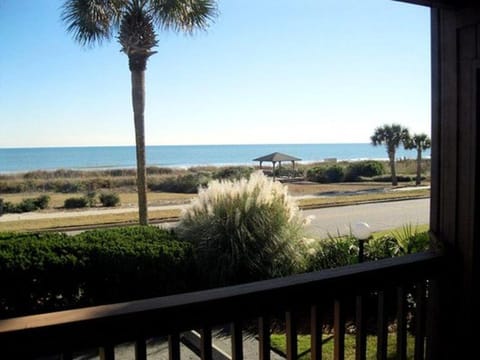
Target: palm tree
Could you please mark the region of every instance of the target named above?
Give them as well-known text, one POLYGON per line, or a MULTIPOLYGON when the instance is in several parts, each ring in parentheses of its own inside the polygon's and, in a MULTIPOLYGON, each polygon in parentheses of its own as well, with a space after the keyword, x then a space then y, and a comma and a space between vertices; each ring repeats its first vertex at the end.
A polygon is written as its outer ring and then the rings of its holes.
POLYGON ((422 152, 430 148, 431 146, 431 140, 426 134, 422 133, 423 134, 415 134, 411 137, 407 139, 407 140, 404 144, 405 149, 417 149, 417 162, 416 181, 416 185, 421 185, 421 172, 422 152))
POLYGON ((67 26, 67 31, 73 33, 74 39, 82 45, 100 44, 104 40, 110 40, 115 33, 123 51, 128 57, 131 74, 132 94, 136 147, 138 200, 139 204, 139 221, 141 225, 148 225, 146 188, 146 165, 144 121, 145 95, 145 71, 148 58, 156 52, 151 50, 158 44, 156 30, 168 29, 190 33, 197 29, 205 29, 217 13, 216 0, 66 0, 63 6, 62 17, 67 26))
POLYGON ((374 146, 385 145, 387 150, 391 171, 392 185, 395 186, 398 184, 396 173, 395 164, 395 158, 396 150, 398 146, 409 138, 409 134, 408 129, 396 124, 388 125, 386 124, 381 127, 376 128, 373 135, 371 137, 371 141, 374 146))

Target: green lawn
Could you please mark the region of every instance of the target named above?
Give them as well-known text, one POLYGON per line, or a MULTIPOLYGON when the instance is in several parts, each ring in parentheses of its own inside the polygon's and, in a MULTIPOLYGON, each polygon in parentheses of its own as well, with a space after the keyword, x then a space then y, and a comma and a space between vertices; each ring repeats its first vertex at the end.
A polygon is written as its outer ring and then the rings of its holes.
MULTIPOLYGON (((303 355, 299 357, 299 360, 310 360, 310 335, 298 335, 298 353, 303 355)), ((286 354, 286 340, 284 334, 271 334, 271 344, 272 348, 281 353, 286 354)), ((345 335, 345 359, 355 359, 355 335, 345 335)), ((323 358, 328 359, 333 359, 333 350, 334 344, 333 337, 324 334, 324 339, 329 339, 324 342, 322 349, 323 358)), ((376 336, 367 336, 367 359, 376 360, 376 347, 377 343, 376 336)), ((395 334, 389 334, 388 349, 388 359, 396 359, 396 338, 395 334)), ((413 359, 414 345, 414 336, 408 336, 407 359, 413 359)))

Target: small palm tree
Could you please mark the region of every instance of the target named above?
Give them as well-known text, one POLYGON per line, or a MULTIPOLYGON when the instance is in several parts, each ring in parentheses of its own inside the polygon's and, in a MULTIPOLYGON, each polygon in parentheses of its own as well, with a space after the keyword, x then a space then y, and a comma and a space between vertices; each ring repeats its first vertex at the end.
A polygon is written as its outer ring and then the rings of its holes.
POLYGON ((405 149, 417 149, 417 162, 416 181, 416 185, 421 185, 421 172, 422 152, 430 148, 431 146, 431 140, 426 134, 422 133, 423 134, 414 134, 411 138, 410 136, 404 144, 405 149))
POLYGON ((387 150, 391 172, 392 184, 395 187, 398 183, 396 174, 395 163, 395 159, 396 149, 409 138, 409 134, 408 129, 396 124, 388 125, 386 124, 381 127, 376 128, 373 135, 371 137, 371 141, 374 146, 385 145, 387 150))
POLYGON ((99 44, 104 40, 110 40, 115 33, 123 51, 128 57, 131 76, 136 148, 137 170, 137 180, 139 207, 139 221, 141 225, 147 225, 148 221, 146 188, 147 190, 144 121, 145 95, 145 71, 148 58, 155 53, 152 49, 158 44, 156 29, 169 29, 191 33, 196 29, 205 29, 217 13, 215 0, 65 0, 62 17, 67 26, 67 30, 73 33, 74 39, 82 45, 99 44))

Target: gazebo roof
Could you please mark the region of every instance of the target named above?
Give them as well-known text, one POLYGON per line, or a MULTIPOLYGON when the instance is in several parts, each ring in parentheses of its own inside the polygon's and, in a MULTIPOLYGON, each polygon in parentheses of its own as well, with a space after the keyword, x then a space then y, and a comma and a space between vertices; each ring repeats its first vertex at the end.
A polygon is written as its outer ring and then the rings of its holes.
POLYGON ((274 162, 287 161, 299 161, 302 159, 285 154, 277 152, 275 152, 268 155, 263 156, 252 160, 255 161, 261 161, 259 162, 268 161, 274 162))

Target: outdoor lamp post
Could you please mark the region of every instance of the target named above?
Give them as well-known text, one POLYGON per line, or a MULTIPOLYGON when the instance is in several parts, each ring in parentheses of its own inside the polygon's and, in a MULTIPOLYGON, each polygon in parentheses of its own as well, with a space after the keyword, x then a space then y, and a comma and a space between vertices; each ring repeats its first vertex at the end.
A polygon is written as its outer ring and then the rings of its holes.
POLYGON ((371 231, 370 227, 367 223, 363 222, 359 222, 354 225, 352 230, 352 234, 358 241, 359 248, 358 261, 359 263, 363 262, 364 256, 364 245, 365 241, 368 241, 371 236, 371 231))

